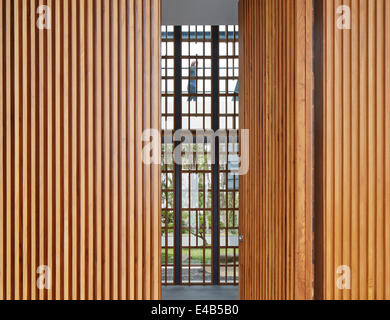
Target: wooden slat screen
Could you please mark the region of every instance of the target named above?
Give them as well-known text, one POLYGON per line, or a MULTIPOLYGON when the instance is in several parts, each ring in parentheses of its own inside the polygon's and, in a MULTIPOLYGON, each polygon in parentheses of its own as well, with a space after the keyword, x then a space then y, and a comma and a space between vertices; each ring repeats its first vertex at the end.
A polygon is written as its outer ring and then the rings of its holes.
POLYGON ((390 299, 390 0, 325 0, 324 5, 324 45, 325 49, 324 74, 324 201, 323 238, 324 246, 323 297, 327 299, 390 299), (336 20, 341 16, 335 12, 342 4, 351 7, 351 30, 344 30, 337 28, 336 20), (343 274, 337 274, 337 268, 342 265, 349 266, 351 273, 351 289, 340 290, 337 285, 337 279, 343 274))
POLYGON ((240 181, 240 231, 243 235, 243 241, 240 246, 240 299, 311 299, 313 295, 312 284, 313 278, 312 255, 312 92, 313 88, 312 73, 312 0, 264 0, 260 1, 240 0, 239 6, 240 56, 240 129, 249 129, 250 141, 248 152, 249 158, 249 171, 240 181))
POLYGON ((142 164, 142 131, 149 128, 160 129, 160 0, 154 0, 46 0, 0 0, 0 278, 0 299, 151 299, 160 297, 160 183, 159 166, 142 164), (51 30, 41 30, 36 27, 38 5, 48 5, 51 9, 51 30), (40 264, 51 267, 51 289, 37 289, 37 268, 40 264))

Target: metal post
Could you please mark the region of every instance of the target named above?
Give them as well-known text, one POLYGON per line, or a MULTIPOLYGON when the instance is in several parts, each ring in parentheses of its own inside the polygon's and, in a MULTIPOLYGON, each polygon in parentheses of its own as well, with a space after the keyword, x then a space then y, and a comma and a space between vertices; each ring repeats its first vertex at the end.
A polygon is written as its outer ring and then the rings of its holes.
MULTIPOLYGON (((213 276, 213 285, 219 285, 219 258, 220 254, 219 249, 219 245, 220 241, 219 236, 219 162, 219 138, 217 137, 215 141, 215 152, 214 163, 212 166, 212 194, 213 192, 212 209, 213 220, 212 227, 212 238, 213 248, 212 252, 213 276)), ((215 133, 219 128, 219 26, 212 26, 211 30, 212 34, 212 58, 211 62, 212 72, 211 74, 212 78, 211 82, 212 94, 212 128, 215 133)))
MULTIPOLYGON (((182 185, 181 166, 175 162, 174 166, 175 198, 174 210, 175 216, 174 227, 175 225, 174 234, 174 282, 176 286, 181 284, 181 230, 182 192, 182 185)), ((182 107, 181 102, 182 96, 182 71, 181 54, 182 50, 181 33, 181 26, 175 26, 174 29, 174 131, 182 129, 182 107)), ((175 147, 181 142, 174 142, 175 147)))

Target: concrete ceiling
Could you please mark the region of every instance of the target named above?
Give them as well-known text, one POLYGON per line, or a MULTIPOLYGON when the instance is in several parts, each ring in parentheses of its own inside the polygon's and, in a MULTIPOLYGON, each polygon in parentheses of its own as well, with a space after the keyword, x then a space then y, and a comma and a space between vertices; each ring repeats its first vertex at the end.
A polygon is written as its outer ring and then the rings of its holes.
POLYGON ((162 24, 165 25, 233 25, 238 24, 238 0, 162 0, 162 24))

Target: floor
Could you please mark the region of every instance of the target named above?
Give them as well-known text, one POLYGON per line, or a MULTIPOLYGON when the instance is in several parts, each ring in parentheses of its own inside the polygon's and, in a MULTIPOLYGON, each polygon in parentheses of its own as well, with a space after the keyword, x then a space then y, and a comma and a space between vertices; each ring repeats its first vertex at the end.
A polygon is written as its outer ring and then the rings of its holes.
POLYGON ((238 300, 238 286, 162 286, 162 299, 165 300, 238 300))

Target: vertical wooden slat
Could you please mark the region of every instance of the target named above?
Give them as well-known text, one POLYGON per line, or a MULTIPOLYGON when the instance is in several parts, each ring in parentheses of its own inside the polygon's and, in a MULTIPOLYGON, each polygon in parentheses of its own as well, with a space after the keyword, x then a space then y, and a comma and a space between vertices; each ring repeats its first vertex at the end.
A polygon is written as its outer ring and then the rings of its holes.
MULTIPOLYGON (((129 84, 129 89, 132 94, 128 96, 129 102, 128 101, 129 146, 129 165, 127 170, 129 171, 128 178, 129 182, 129 226, 128 230, 129 234, 128 241, 129 239, 129 263, 130 267, 128 272, 128 276, 130 289, 130 299, 135 299, 136 295, 135 289, 136 285, 135 281, 136 267, 135 259, 131 258, 135 256, 136 252, 136 238, 135 233, 136 227, 135 223, 136 209, 135 203, 136 199, 135 190, 136 190, 135 183, 135 165, 130 165, 135 163, 135 104, 136 100, 135 95, 135 87, 136 89, 135 80, 135 41, 129 41, 129 52, 128 56, 129 70, 129 76, 128 80, 129 84)), ((129 30, 128 39, 135 39, 135 0, 129 0, 128 17, 129 30)))
POLYGON ((361 37, 359 42, 360 46, 359 50, 360 54, 360 77, 359 81, 360 85, 360 99, 361 103, 360 108, 360 148, 360 177, 359 181, 360 191, 360 216, 359 220, 360 224, 360 242, 359 263, 361 270, 360 281, 359 285, 360 289, 360 297, 363 299, 367 299, 367 222, 367 210, 368 174, 368 165, 367 161, 368 157, 367 142, 367 121, 368 117, 367 108, 367 85, 366 81, 368 72, 367 65, 368 52, 367 33, 367 1, 363 0, 360 0, 360 19, 359 28, 361 37))
POLYGON ((385 260, 385 298, 390 300, 390 255, 387 253, 390 252, 390 124, 390 112, 389 108, 390 102, 390 60, 387 58, 390 57, 390 3, 385 0, 385 8, 384 12, 385 16, 385 87, 385 106, 387 106, 385 110, 385 139, 386 143, 385 160, 385 197, 384 195, 385 203, 385 224, 384 222, 385 230, 385 253, 386 251, 385 260))
POLYGON ((104 205, 104 239, 103 243, 104 251, 104 299, 110 299, 111 296, 110 291, 110 249, 109 247, 110 241, 110 168, 110 114, 111 110, 110 105, 110 84, 109 61, 110 57, 109 52, 109 41, 110 37, 109 28, 110 5, 109 1, 105 0, 103 12, 104 13, 103 28, 104 37, 103 40, 104 45, 103 60, 103 88, 104 96, 103 113, 104 125, 103 129, 104 141, 103 145, 105 158, 104 159, 104 205))
MULTIPOLYGON (((287 170, 286 184, 291 185, 295 179, 293 174, 294 152, 294 142, 292 138, 295 136, 293 118, 294 120, 294 103, 295 99, 294 90, 294 84, 291 80, 294 76, 294 69, 292 61, 295 61, 295 56, 294 52, 295 42, 293 35, 295 32, 295 18, 292 14, 294 6, 294 2, 289 0, 287 3, 287 25, 291 26, 286 33, 286 53, 288 58, 285 60, 286 66, 287 85, 286 98, 286 118, 287 126, 286 130, 287 148, 286 166, 287 170)), ((287 239, 293 239, 295 232, 294 202, 292 190, 287 191, 286 211, 286 240, 287 251, 286 265, 287 275, 286 279, 287 283, 286 294, 286 299, 293 299, 295 292, 295 275, 294 271, 295 253, 295 245, 294 241, 288 241, 287 239)))
MULTIPOLYGON (((120 151, 119 153, 120 163, 119 172, 126 172, 126 166, 127 154, 126 150, 128 141, 127 140, 127 127, 126 104, 126 86, 127 72, 126 55, 127 51, 126 32, 126 1, 120 1, 119 14, 119 58, 119 78, 119 99, 120 105, 119 120, 120 118, 119 131, 120 136, 119 144, 120 151)), ((119 270, 119 299, 126 299, 127 277, 126 269, 127 265, 126 253, 127 253, 126 241, 127 235, 126 229, 127 202, 127 191, 126 176, 119 175, 120 185, 119 184, 120 196, 120 200, 119 223, 120 227, 119 234, 119 257, 120 261, 119 270)))
POLYGON ((376 95, 375 91, 376 85, 376 35, 375 31, 376 11, 376 1, 368 1, 368 84, 368 151, 368 209, 367 213, 368 217, 368 222, 367 226, 368 230, 368 280, 367 284, 368 288, 368 299, 375 299, 375 266, 376 262, 375 249, 375 235, 376 231, 375 222, 375 205, 376 183, 375 179, 376 173, 376 139, 375 135, 376 123, 376 95))
POLYGON ((384 253, 384 180, 385 176, 384 165, 384 158, 385 126, 384 119, 385 121, 384 88, 385 84, 384 69, 385 66, 384 61, 385 58, 384 53, 384 28, 385 24, 384 17, 384 4, 383 0, 378 0, 376 8, 376 57, 376 106, 377 110, 376 115, 376 134, 375 132, 377 142, 376 153, 376 205, 375 209, 376 213, 376 217, 375 226, 376 224, 375 241, 376 251, 375 255, 376 263, 375 274, 376 287, 375 289, 376 293, 375 298, 379 300, 384 300, 384 253))
MULTIPOLYGON (((141 71, 143 68, 143 34, 142 30, 143 22, 143 4, 135 0, 135 83, 135 94, 136 98, 135 103, 135 172, 136 198, 135 202, 136 206, 136 238, 135 242, 137 247, 136 251, 136 255, 138 258, 136 261, 136 274, 143 274, 144 254, 144 246, 143 241, 144 237, 143 230, 144 224, 143 189, 142 151, 142 139, 143 121, 142 106, 144 105, 143 92, 144 77, 141 71)), ((144 292, 144 276, 136 278, 136 299, 142 299, 144 292)))
MULTIPOLYGON (((342 244, 342 264, 345 265, 351 266, 351 235, 350 230, 351 218, 351 165, 352 161, 351 156, 351 87, 351 31, 347 31, 343 33, 342 45, 343 49, 342 58, 343 63, 342 86, 344 92, 342 102, 342 112, 343 116, 342 123, 342 141, 343 147, 342 170, 343 174, 342 179, 343 190, 342 219, 342 233, 343 237, 342 244)), ((343 293, 343 299, 350 299, 350 291, 345 290, 343 293)), ((352 6, 349 2, 344 3, 350 7, 352 6)))
POLYGON ((54 163, 53 165, 55 147, 54 136, 54 129, 55 121, 54 117, 55 113, 55 105, 53 95, 55 92, 55 74, 54 61, 55 59, 53 49, 55 45, 54 42, 54 36, 55 29, 54 25, 55 9, 52 0, 48 0, 48 5, 52 10, 52 29, 47 32, 47 98, 47 151, 46 155, 47 161, 47 201, 48 205, 47 214, 47 249, 46 253, 47 259, 47 264, 51 273, 51 280, 50 287, 47 293, 47 298, 51 300, 53 299, 53 287, 55 287, 55 277, 56 271, 54 266, 55 262, 55 258, 53 255, 53 233, 55 209, 54 204, 55 198, 54 189, 55 177, 54 179, 55 172, 54 163))
MULTIPOLYGON (((291 169, 292 144, 291 133, 292 127, 290 119, 292 118, 291 90, 291 84, 290 79, 292 70, 290 60, 292 59, 291 44, 291 38, 289 34, 293 32, 289 27, 290 33, 286 30, 285 40, 286 50, 286 54, 289 58, 286 59, 286 77, 287 81, 286 92, 286 137, 287 141, 286 156, 286 184, 290 185, 292 180, 291 169)), ((291 231, 293 228, 293 220, 291 216, 292 201, 290 192, 289 194, 288 192, 286 202, 286 208, 287 212, 286 219, 286 229, 285 236, 287 240, 292 236, 291 231)), ((286 299, 292 299, 293 296, 291 292, 293 287, 292 282, 293 273, 291 268, 287 268, 286 281, 286 299)), ((292 265, 293 246, 290 241, 286 241, 286 266, 292 265)), ((290 0, 286 2, 286 17, 287 25, 292 26, 292 18, 290 13, 291 7, 291 2, 290 0)))
POLYGON ((20 40, 21 34, 20 30, 21 26, 20 15, 20 5, 19 1, 13 1, 14 43, 14 63, 13 67, 14 87, 14 118, 18 121, 15 121, 14 130, 14 191, 14 208, 15 212, 13 217, 14 229, 14 235, 13 239, 14 249, 13 253, 14 257, 14 274, 13 278, 14 282, 14 299, 19 299, 21 298, 20 259, 20 247, 21 214, 22 210, 21 206, 22 200, 20 179, 22 174, 21 169, 22 156, 21 154, 22 150, 21 141, 22 140, 21 133, 22 124, 20 122, 22 119, 22 92, 20 75, 21 76, 20 70, 22 65, 20 40))
POLYGON ((79 1, 79 19, 78 27, 79 47, 78 56, 80 68, 78 69, 80 82, 78 87, 80 91, 79 112, 80 112, 78 120, 80 133, 79 137, 80 141, 80 156, 79 160, 80 168, 80 200, 79 223, 80 232, 79 233, 80 239, 79 243, 80 249, 79 255, 80 263, 80 299, 82 300, 86 299, 86 266, 87 268, 86 253, 87 244, 86 233, 87 205, 86 182, 87 184, 87 169, 88 171, 86 160, 87 151, 86 146, 86 107, 87 109, 86 101, 87 97, 86 86, 86 65, 87 61, 86 52, 86 39, 85 35, 86 27, 86 9, 85 7, 86 1, 79 1))
POLYGON ((23 111, 22 126, 23 156, 22 165, 23 166, 22 173, 23 179, 22 186, 23 190, 22 194, 23 198, 22 239, 23 250, 22 257, 23 264, 22 269, 23 270, 22 277, 22 286, 21 299, 25 300, 29 298, 29 262, 28 255, 29 251, 28 244, 29 246, 28 236, 29 238, 28 229, 29 225, 28 218, 31 213, 29 210, 29 205, 30 201, 29 196, 28 165, 29 158, 28 149, 28 136, 29 122, 28 111, 30 106, 28 104, 29 100, 27 86, 28 69, 27 57, 29 49, 27 39, 27 26, 28 22, 27 17, 27 5, 22 6, 22 62, 22 86, 23 90, 22 107, 23 111))
POLYGON ((72 0, 71 5, 71 84, 71 143, 72 147, 71 154, 71 179, 72 193, 71 197, 72 201, 71 228, 72 256, 71 254, 72 263, 71 265, 72 299, 79 299, 79 294, 78 285, 79 281, 78 258, 78 246, 79 242, 78 233, 79 194, 78 183, 78 152, 79 148, 78 133, 78 115, 79 117, 78 108, 78 76, 77 72, 78 62, 77 64, 78 56, 77 25, 77 0, 72 0))
MULTIPOLYGON (((333 17, 332 14, 334 10, 332 2, 325 1, 325 12, 327 13, 326 26, 326 46, 326 60, 331 66, 334 60, 334 57, 331 45, 334 41, 330 39, 333 35, 334 24, 332 22, 333 17)), ((333 237, 328 237, 325 239, 329 242, 325 251, 325 257, 326 269, 329 271, 325 274, 331 277, 325 277, 325 285, 326 291, 332 292, 334 283, 331 276, 333 273, 332 254, 331 249, 333 245, 333 237)), ((326 109, 325 114, 326 114, 325 133, 326 137, 329 137, 329 141, 333 141, 333 109, 328 106, 333 104, 332 96, 330 94, 325 96, 325 105, 326 109)), ((326 179, 326 185, 328 189, 326 189, 326 205, 324 209, 326 213, 333 212, 333 197, 332 186, 334 182, 333 175, 325 175, 326 179)), ((326 156, 325 160, 326 168, 329 172, 333 172, 334 164, 332 156, 333 145, 330 143, 326 145, 325 152, 326 156)), ((326 80, 325 78, 326 89, 330 92, 334 90, 333 72, 333 68, 325 68, 326 80)), ((325 235, 333 234, 333 223, 332 214, 326 214, 325 229, 325 235)))
POLYGON ((93 19, 94 11, 93 0, 88 0, 86 9, 87 15, 87 33, 86 31, 87 39, 87 99, 88 103, 87 110, 87 124, 86 128, 87 132, 87 168, 88 182, 87 195, 88 199, 87 206, 87 214, 86 221, 87 234, 86 238, 88 243, 86 244, 87 250, 87 279, 88 286, 87 287, 88 292, 87 299, 94 299, 94 238, 95 234, 94 229, 94 161, 94 124, 94 80, 95 76, 94 69, 94 49, 93 45, 94 41, 93 32, 93 19))
MULTIPOLYGON (((150 252, 151 248, 150 234, 151 228, 151 207, 150 209, 151 201, 150 178, 150 165, 146 164, 144 166, 144 176, 145 180, 143 192, 145 196, 143 198, 143 205, 145 213, 144 227, 145 247, 145 252, 150 252)), ((143 96, 145 108, 143 114, 143 118, 144 128, 150 128, 150 97, 151 91, 150 84, 151 78, 143 77, 143 96)), ((144 44, 144 56, 145 61, 150 61, 151 50, 150 27, 150 15, 143 15, 144 23, 144 30, 145 34, 143 38, 144 44)), ((144 280, 144 294, 143 298, 150 299, 151 280, 149 276, 151 269, 151 255, 145 255, 145 263, 144 267, 146 272, 144 280)), ((144 4, 143 12, 150 12, 150 1, 146 1, 144 4)), ((146 74, 150 74, 150 64, 146 63, 144 66, 144 71, 146 74)))
MULTIPOLYGON (((270 198, 272 194, 272 191, 266 194, 265 218, 265 222, 267 233, 265 241, 266 241, 266 257, 272 257, 271 242, 272 230, 271 232, 272 225, 270 221, 272 214, 270 211, 270 198)), ((271 84, 272 72, 270 69, 273 65, 271 61, 270 61, 273 54, 272 38, 266 37, 266 63, 270 64, 266 66, 267 74, 267 82, 271 84)), ((272 155, 270 148, 271 140, 269 136, 270 134, 270 127, 271 123, 269 120, 266 124, 266 149, 267 155, 266 159, 265 172, 270 172, 270 167, 273 162, 271 161, 272 155)), ((266 6, 267 18, 268 16, 266 27, 266 33, 270 35, 272 28, 272 14, 274 14, 271 6, 274 1, 267 1, 266 6)), ((266 86, 265 114, 268 119, 270 117, 270 113, 272 97, 272 86, 266 86)), ((269 262, 268 262, 265 269, 266 275, 266 297, 270 297, 271 293, 270 270, 271 267, 269 262)), ((271 182, 271 177, 270 174, 267 175, 266 184, 269 189, 271 182)), ((254 226, 252 225, 249 233, 254 235, 254 226)), ((253 101, 253 96, 256 88, 253 88, 250 99, 253 101)), ((248 183, 253 186, 254 179, 248 183)), ((251 247, 249 253, 254 250, 251 247)), ((250 246, 254 243, 251 240, 250 246)), ((251 125, 253 128, 253 119, 251 125)), ((248 281, 252 278, 249 276, 248 281)))
MULTIPOLYGON (((31 230, 30 228, 31 236, 31 260, 30 281, 33 282, 35 278, 38 264, 38 250, 37 246, 38 232, 38 228, 37 217, 39 217, 38 212, 38 191, 37 182, 39 177, 37 173, 38 165, 38 138, 38 125, 39 127, 38 117, 39 113, 37 92, 38 84, 38 70, 35 62, 37 58, 37 37, 35 19, 31 18, 34 14, 36 9, 36 0, 30 1, 30 23, 28 27, 29 28, 31 37, 30 42, 31 49, 30 64, 31 69, 30 72, 31 89, 30 93, 31 101, 31 140, 31 190, 31 230)), ((37 288, 35 283, 31 283, 31 299, 33 300, 37 299, 37 288)))
POLYGON ((0 92, 0 161, 1 165, 0 172, 0 233, 1 231, 0 240, 0 300, 5 300, 5 272, 6 274, 5 265, 6 253, 4 239, 4 235, 6 234, 5 215, 6 212, 5 207, 5 199, 4 194, 6 189, 5 168, 5 163, 4 159, 5 151, 5 146, 6 128, 4 114, 5 116, 5 91, 4 93, 5 76, 4 78, 5 72, 4 67, 5 45, 4 32, 5 34, 3 15, 5 11, 4 2, 0 0, 0 13, 2 20, 0 24, 0 75, 1 79, 0 92))
POLYGON ((95 23, 96 27, 95 42, 96 40, 95 49, 95 61, 94 59, 96 73, 95 82, 95 100, 96 104, 95 119, 95 135, 96 157, 96 184, 95 182, 96 193, 95 197, 96 201, 96 207, 95 211, 96 217, 96 294, 96 299, 101 300, 103 296, 102 287, 103 257, 102 253, 103 221, 103 209, 102 205, 103 197, 103 185, 102 187, 103 179, 103 169, 102 162, 103 158, 102 147, 103 140, 102 97, 102 27, 102 1, 100 0, 96 2, 96 8, 95 23))
MULTIPOLYGON (((268 159, 266 172, 269 172, 268 183, 269 192, 268 197, 268 204, 266 208, 268 223, 268 247, 270 259, 268 266, 267 264, 268 270, 267 292, 270 299, 274 298, 272 294, 275 285, 272 278, 274 269, 273 259, 274 253, 274 245, 273 241, 275 236, 274 221, 273 223, 274 215, 273 208, 274 202, 273 198, 274 194, 273 187, 274 189, 273 180, 273 167, 274 163, 273 159, 274 151, 273 149, 274 139, 272 139, 272 131, 274 122, 273 118, 276 107, 274 104, 274 98, 273 86, 270 86, 268 90, 268 100, 266 112, 267 116, 270 120, 267 125, 266 131, 268 148, 268 159)), ((269 82, 273 85, 275 63, 274 63, 273 59, 275 55, 275 48, 276 46, 274 36, 276 26, 274 26, 274 21, 276 14, 275 10, 276 6, 275 1, 268 0, 269 18, 268 30, 267 33, 271 34, 268 38, 268 49, 269 71, 269 82)), ((255 231, 255 226, 253 226, 249 233, 253 234, 255 231)), ((255 250, 252 243, 251 251, 255 250)), ((253 97, 251 101, 256 101, 253 97)), ((251 182, 252 185, 255 182, 251 182)), ((254 92, 252 94, 254 97, 254 92)))
MULTIPOLYGON (((261 113, 263 112, 266 99, 265 90, 265 84, 259 83, 258 81, 262 95, 259 100, 263 105, 256 115, 256 119, 264 119, 266 115, 261 113)), ((260 75, 265 73, 266 69, 264 65, 266 60, 266 51, 265 53, 266 44, 261 42, 260 47, 260 61, 257 63, 261 71, 260 75)), ((263 210, 265 210, 266 206, 265 198, 264 193, 266 182, 265 180, 259 188, 262 192, 262 198, 259 200, 263 210)), ((262 3, 263 8, 259 6, 256 11, 260 16, 259 19, 266 19, 266 13, 264 9, 265 3, 262 3)), ((264 174, 265 166, 267 165, 267 161, 261 156, 261 164, 258 169, 260 174, 264 174)), ((261 141, 261 149, 262 155, 265 154, 266 146, 265 140, 265 136, 266 135, 262 134, 261 141)), ((266 228, 264 218, 262 217, 258 217, 261 232, 265 232, 266 228)), ((265 266, 262 266, 262 274, 258 275, 258 279, 264 283, 265 283, 265 266)), ((264 255, 265 251, 266 243, 265 239, 260 239, 260 246, 263 250, 263 254, 261 259, 264 259, 264 255)), ((266 32, 266 28, 258 28, 257 33, 258 36, 263 37, 267 31, 266 32)), ((266 286, 257 292, 261 297, 265 297, 266 286)), ((241 123, 239 128, 245 128, 241 123)), ((249 220, 249 217, 245 218, 249 220)))
POLYGON ((6 54, 5 52, 6 59, 9 63, 6 64, 6 299, 8 300, 12 299, 11 276, 12 272, 11 270, 12 266, 11 243, 11 197, 12 193, 11 186, 12 186, 11 181, 11 131, 11 59, 11 1, 6 1, 5 15, 6 23, 6 33, 5 37, 6 41, 6 54))
POLYGON ((64 16, 63 23, 64 27, 63 31, 64 43, 63 81, 64 85, 63 108, 63 135, 64 143, 63 147, 64 169, 64 205, 63 228, 64 232, 62 241, 63 241, 64 262, 63 275, 63 287, 64 291, 63 296, 64 300, 69 300, 71 296, 70 287, 71 272, 72 268, 70 264, 71 259, 70 255, 71 251, 71 172, 71 154, 70 150, 71 118, 71 76, 70 69, 71 71, 70 61, 71 57, 70 46, 71 48, 70 39, 71 41, 70 34, 71 29, 70 20, 70 0, 65 0, 63 3, 63 12, 64 16))
MULTIPOLYGON (((360 160, 358 155, 359 149, 359 66, 359 50, 358 46, 359 42, 359 31, 357 27, 355 27, 351 30, 352 34, 350 39, 351 47, 351 72, 350 76, 351 82, 351 122, 352 120, 351 129, 351 184, 351 236, 351 270, 353 270, 351 281, 351 285, 353 289, 349 298, 357 299, 359 290, 359 252, 359 180, 360 160)), ((359 23, 359 4, 358 0, 351 0, 352 19, 351 22, 354 25, 359 23)))
MULTIPOLYGON (((44 37, 44 30, 38 30, 39 44, 39 52, 38 56, 39 74, 39 136, 39 185, 40 185, 39 192, 39 252, 38 266, 45 265, 45 241, 44 237, 46 232, 45 215, 47 211, 46 198, 45 191, 47 190, 45 164, 46 145, 45 136, 46 132, 45 121, 45 116, 46 107, 45 109, 46 96, 45 98, 46 91, 46 87, 44 87, 46 74, 44 74, 45 70, 43 62, 47 60, 46 59, 44 44, 45 44, 44 37)), ((44 299, 44 290, 39 290, 39 297, 40 300, 44 299)), ((39 5, 43 5, 43 0, 39 0, 39 5)))
POLYGON ((312 143, 314 134, 313 125, 313 111, 314 107, 313 102, 313 91, 314 87, 313 68, 313 26, 314 22, 313 11, 313 1, 305 0, 305 15, 306 19, 305 24, 305 81, 305 103, 306 107, 304 116, 306 124, 305 141, 306 145, 305 164, 305 236, 305 266, 304 270, 305 276, 305 289, 304 293, 305 299, 313 299, 313 281, 314 277, 313 254, 313 184, 313 158, 314 152, 313 143, 312 143))
MULTIPOLYGON (((152 119, 151 128, 160 128, 161 110, 159 107, 160 95, 161 90, 160 85, 160 56, 161 52, 160 47, 160 1, 154 0, 152 2, 151 16, 152 42, 151 56, 153 57, 152 62, 152 68, 150 71, 152 75, 152 88, 151 92, 152 96, 151 105, 152 119)), ((151 237, 152 245, 152 262, 153 264, 151 274, 158 274, 158 279, 154 279, 152 282, 152 286, 151 298, 156 299, 161 299, 160 285, 161 281, 161 248, 160 244, 161 238, 161 225, 160 204, 161 194, 160 185, 156 183, 151 183, 152 187, 151 196, 152 194, 152 215, 151 220, 153 225, 151 237)), ((154 176, 161 177, 160 168, 159 164, 152 164, 151 182, 154 176)), ((161 154, 161 146, 159 142, 157 142, 157 154, 161 154)))
POLYGON ((118 169, 119 163, 119 106, 118 83, 119 72, 118 71, 118 50, 117 50, 119 42, 118 35, 118 1, 111 1, 112 16, 111 35, 112 38, 110 43, 111 55, 111 65, 112 71, 111 75, 112 83, 111 89, 112 93, 111 100, 112 114, 111 149, 113 160, 111 163, 112 181, 111 195, 113 200, 111 216, 112 226, 112 253, 111 257, 112 265, 112 299, 118 299, 118 270, 119 266, 118 261, 118 239, 119 235, 118 231, 119 223, 118 225, 119 203, 119 173, 118 169))
POLYGON ((55 280, 53 277, 53 282, 55 282, 55 287, 54 298, 58 300, 61 299, 61 277, 63 273, 61 266, 61 257, 62 253, 61 244, 61 223, 62 225, 61 216, 62 212, 61 197, 62 193, 61 178, 61 163, 62 159, 61 152, 61 147, 62 143, 61 138, 61 123, 62 101, 62 89, 61 91, 62 83, 61 71, 62 66, 61 55, 61 44, 63 40, 62 37, 61 13, 63 9, 60 2, 57 2, 55 9, 55 24, 54 28, 55 38, 55 99, 55 103, 53 107, 55 128, 55 143, 54 141, 55 148, 54 152, 55 162, 54 166, 55 174, 55 208, 54 206, 55 213, 55 217, 53 217, 55 227, 53 228, 55 233, 54 242, 55 240, 55 269, 53 275, 55 274, 55 280))
MULTIPOLYGON (((342 207, 342 199, 343 195, 342 180, 342 163, 343 147, 341 142, 342 138, 342 77, 342 73, 336 70, 342 70, 342 30, 335 28, 334 35, 334 41, 335 45, 334 58, 334 109, 332 123, 333 121, 334 139, 334 151, 333 155, 334 169, 334 219, 334 228, 333 230, 335 247, 334 248, 334 256, 335 269, 342 265, 342 207)), ((335 290, 335 298, 340 299, 341 291, 335 290)), ((334 9, 337 9, 341 4, 341 0, 335 2, 334 9)))
MULTIPOLYGON (((297 191, 295 208, 296 216, 296 277, 296 298, 303 299, 306 295, 306 286, 311 287, 306 282, 306 272, 308 272, 306 264, 306 260, 310 254, 307 246, 306 228, 310 228, 310 225, 307 225, 306 212, 307 201, 309 201, 307 191, 308 186, 305 184, 310 182, 306 176, 306 165, 310 166, 310 162, 306 157, 306 136, 310 119, 307 119, 306 108, 297 108, 296 110, 295 125, 297 129, 295 138, 296 140, 296 169, 295 185, 297 186, 296 193, 297 191)), ((297 70, 296 78, 297 84, 295 102, 298 105, 306 102, 306 88, 307 84, 306 73, 306 20, 307 18, 305 1, 296 0, 296 47, 299 48, 304 48, 304 50, 297 50, 295 66, 300 66, 297 70)), ((311 102, 310 100, 305 103, 309 107, 311 102)))

